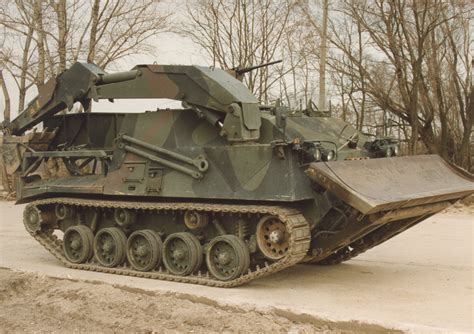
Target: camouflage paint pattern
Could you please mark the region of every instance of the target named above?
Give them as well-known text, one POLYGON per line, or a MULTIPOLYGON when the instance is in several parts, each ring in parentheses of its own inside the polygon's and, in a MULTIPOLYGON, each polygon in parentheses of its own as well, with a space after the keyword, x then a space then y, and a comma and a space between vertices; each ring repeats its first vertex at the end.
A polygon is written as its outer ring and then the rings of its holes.
MULTIPOLYGON (((285 158, 278 158, 271 142, 283 138, 283 133, 275 126, 274 116, 269 115, 262 117, 261 136, 258 142, 229 144, 220 134, 218 128, 199 118, 192 109, 184 110, 165 110, 154 112, 125 114, 95 113, 73 114, 51 118, 44 123, 49 127, 61 127, 53 144, 67 142, 71 145, 86 145, 90 148, 102 148, 115 150, 107 177, 98 176, 104 184, 104 194, 163 197, 273 201, 296 201, 312 199, 314 196, 304 171, 308 166, 299 163, 297 153, 289 147, 284 149, 285 158), (203 178, 197 180, 170 168, 164 168, 132 153, 122 152, 112 141, 120 134, 126 134, 135 138, 178 153, 193 158, 201 154, 205 156, 210 165, 203 178), (148 178, 150 171, 158 168, 162 177, 160 191, 147 191, 147 183, 156 181, 148 178), (137 165, 132 172, 128 170, 137 165)), ((331 123, 329 119, 314 120, 308 116, 291 117, 286 131, 287 141, 296 138, 316 140, 330 140, 332 135, 341 131, 345 123, 338 127, 337 121, 331 123), (299 122, 314 123, 314 130, 304 128, 299 122), (332 132, 325 133, 325 128, 332 132)), ((339 152, 339 156, 360 155, 362 151, 358 148, 353 150, 339 152)), ((42 188, 41 183, 36 183, 24 189, 42 188)), ((340 145, 345 141, 339 140, 334 143, 340 145)))
MULTIPOLYGON (((282 113, 278 107, 268 110, 261 109, 257 100, 237 78, 220 69, 196 66, 162 65, 137 65, 131 71, 109 74, 92 64, 78 63, 40 88, 40 95, 6 128, 19 136, 28 128, 42 121, 47 129, 48 147, 40 149, 44 154, 44 160, 61 158, 72 176, 46 179, 31 176, 39 160, 34 160, 34 154, 25 154, 25 148, 35 142, 28 139, 24 145, 16 144, 17 153, 12 155, 10 167, 25 174, 19 178, 19 200, 25 202, 37 197, 47 197, 59 194, 94 194, 114 197, 127 196, 149 200, 180 199, 185 200, 284 203, 297 205, 311 217, 310 221, 316 222, 341 201, 332 192, 322 191, 308 177, 309 165, 322 159, 313 157, 316 151, 334 155, 333 160, 349 160, 369 158, 368 138, 348 124, 336 118, 307 116, 303 113, 290 111, 282 113), (66 107, 70 108, 74 102, 81 102, 87 111, 92 100, 117 98, 169 98, 182 101, 186 109, 138 113, 87 113, 52 116, 66 107), (82 167, 83 157, 88 151, 91 155, 82 167), (202 169, 194 161, 202 161, 207 167, 202 169), (92 165, 93 172, 84 171, 92 165)), ((387 168, 389 162, 379 162, 379 168, 387 168)))

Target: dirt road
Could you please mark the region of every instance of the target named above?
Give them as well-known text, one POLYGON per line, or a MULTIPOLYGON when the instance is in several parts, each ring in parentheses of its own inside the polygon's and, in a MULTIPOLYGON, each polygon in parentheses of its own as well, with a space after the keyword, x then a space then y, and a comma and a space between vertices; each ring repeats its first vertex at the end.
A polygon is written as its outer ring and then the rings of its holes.
MULTIPOLYGON (((214 310, 208 309, 197 317, 205 323, 205 327, 165 327, 171 330, 205 330, 208 325, 210 330, 221 331, 222 327, 213 327, 201 318, 231 309, 229 317, 236 316, 242 323, 257 324, 257 318, 239 318, 234 310, 246 310, 255 316, 262 312, 272 322, 262 325, 270 330, 280 327, 281 331, 310 332, 327 329, 364 331, 369 330, 377 331, 382 328, 366 324, 372 324, 416 332, 473 332, 473 235, 474 211, 458 208, 446 213, 437 215, 384 244, 345 264, 330 267, 308 266, 302 265, 241 287, 233 289, 220 289, 90 272, 71 270, 63 267, 27 235, 21 223, 22 206, 14 207, 11 202, 1 202, 0 207, 0 267, 36 273, 55 277, 104 282, 132 289, 137 288, 153 292, 155 297, 172 296, 218 308, 214 310), (361 325, 346 321, 359 321, 361 325)), ((32 299, 42 298, 47 305, 49 291, 59 289, 68 290, 71 284, 64 280, 56 281, 25 275, 29 286, 40 286, 44 294, 41 298, 35 290, 31 290, 32 299)), ((92 300, 99 305, 98 312, 109 309, 107 301, 124 293, 122 287, 115 295, 111 289, 119 289, 108 286, 104 290, 104 299, 101 295, 81 297, 92 300)), ((131 309, 144 310, 150 302, 145 293, 141 298, 142 302, 131 302, 131 309)), ((112 304, 111 317, 116 308, 126 309, 125 304, 112 304)), ((188 306, 183 304, 177 314, 187 315, 188 306)), ((0 310, 0 316, 10 308, 0 296, 0 303, 7 306, 0 310)), ((89 287, 74 287, 78 291, 88 291, 89 287)), ((225 315, 217 322, 220 326, 227 319, 225 315)), ((161 300, 156 300, 156 305, 160 305, 161 300)), ((30 314, 35 311, 33 304, 30 314)), ((126 300, 132 297, 125 294, 126 300)), ((114 326, 112 322, 106 326, 114 326)), ((91 284, 82 282, 76 284, 91 284)))

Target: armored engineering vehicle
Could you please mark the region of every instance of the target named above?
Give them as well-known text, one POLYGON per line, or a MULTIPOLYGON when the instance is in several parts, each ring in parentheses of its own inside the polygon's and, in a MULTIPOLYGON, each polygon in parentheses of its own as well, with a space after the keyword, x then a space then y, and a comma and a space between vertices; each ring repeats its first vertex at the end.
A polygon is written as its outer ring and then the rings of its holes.
POLYGON ((308 112, 294 112, 282 106, 263 106, 238 78, 238 72, 198 66, 139 65, 127 72, 107 73, 94 64, 77 63, 39 88, 39 94, 15 120, 3 124, 3 159, 9 173, 16 175, 18 203, 27 203, 23 217, 26 230, 66 267, 222 287, 234 287, 300 263, 333 264, 347 260, 385 241, 474 192, 474 183, 471 175, 447 163, 436 155, 397 157, 396 147, 372 141, 341 120, 324 116, 314 117, 308 112), (166 98, 182 101, 183 109, 146 112, 108 113, 91 112, 91 101, 138 98, 166 98), (85 112, 65 113, 61 111, 74 108, 79 102, 85 112), (382 147, 390 147, 390 151, 380 154, 382 147), (42 130, 31 131, 40 122, 42 130))

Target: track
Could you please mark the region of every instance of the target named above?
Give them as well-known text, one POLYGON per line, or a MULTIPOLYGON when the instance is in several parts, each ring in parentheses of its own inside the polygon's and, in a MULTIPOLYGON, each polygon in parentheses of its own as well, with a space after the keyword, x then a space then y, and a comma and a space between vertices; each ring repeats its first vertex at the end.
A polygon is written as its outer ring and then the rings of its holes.
POLYGON ((212 277, 207 273, 199 273, 186 276, 177 276, 169 273, 161 267, 157 271, 142 272, 131 269, 126 263, 122 267, 110 268, 102 267, 92 260, 84 264, 75 264, 68 261, 63 252, 62 241, 53 234, 53 229, 43 228, 37 232, 29 232, 41 245, 67 267, 76 269, 140 277, 186 283, 228 288, 238 286, 266 276, 292 266, 301 261, 307 253, 310 243, 310 231, 308 223, 299 211, 289 208, 274 206, 230 205, 187 203, 157 203, 114 201, 97 201, 73 198, 56 198, 31 202, 25 209, 25 213, 32 205, 39 210, 48 205, 61 203, 81 207, 89 207, 109 209, 119 208, 141 210, 164 210, 168 211, 197 210, 214 213, 251 214, 268 214, 276 216, 285 224, 290 235, 287 255, 279 261, 270 264, 266 263, 262 268, 258 266, 237 278, 229 281, 221 281, 212 277))
POLYGON ((390 239, 427 218, 426 215, 412 219, 408 219, 403 221, 393 222, 381 227, 359 239, 322 260, 314 262, 309 262, 310 264, 323 265, 335 265, 352 259, 357 256, 374 247, 390 239))

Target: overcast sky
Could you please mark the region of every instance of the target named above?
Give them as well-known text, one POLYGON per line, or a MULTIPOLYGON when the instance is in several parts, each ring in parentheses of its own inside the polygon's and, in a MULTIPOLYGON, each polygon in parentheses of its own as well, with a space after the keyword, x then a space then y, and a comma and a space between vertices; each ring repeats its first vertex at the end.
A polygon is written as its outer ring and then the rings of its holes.
MULTIPOLYGON (((201 50, 189 39, 173 33, 164 33, 156 39, 154 43, 156 48, 156 56, 151 56, 143 55, 139 57, 130 57, 118 66, 123 66, 123 70, 127 70, 138 64, 151 64, 155 62, 159 64, 175 64, 190 65, 190 64, 207 66, 208 64, 201 50)), ((179 108, 182 102, 172 101, 174 100, 141 99, 137 100, 116 100, 113 104, 106 100, 94 104, 94 111, 134 112, 139 112, 147 110, 153 110, 158 107, 163 108, 179 108)))

